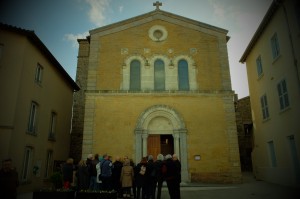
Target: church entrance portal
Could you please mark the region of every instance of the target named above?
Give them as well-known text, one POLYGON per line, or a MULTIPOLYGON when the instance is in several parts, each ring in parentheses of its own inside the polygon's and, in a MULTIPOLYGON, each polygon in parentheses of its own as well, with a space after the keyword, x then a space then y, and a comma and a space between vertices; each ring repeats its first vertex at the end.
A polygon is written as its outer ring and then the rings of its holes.
POLYGON ((174 109, 168 106, 164 105, 157 105, 150 107, 140 114, 134 131, 135 133, 135 158, 138 163, 142 157, 146 157, 148 155, 153 155, 155 160, 158 154, 177 154, 181 162, 181 166, 182 182, 189 182, 190 180, 188 172, 188 164, 187 135, 187 131, 183 120, 180 114, 174 109))
POLYGON ((150 135, 148 136, 147 151, 149 155, 153 155, 155 161, 158 154, 163 154, 164 156, 168 154, 174 154, 174 140, 172 135, 167 134, 165 135, 150 135))

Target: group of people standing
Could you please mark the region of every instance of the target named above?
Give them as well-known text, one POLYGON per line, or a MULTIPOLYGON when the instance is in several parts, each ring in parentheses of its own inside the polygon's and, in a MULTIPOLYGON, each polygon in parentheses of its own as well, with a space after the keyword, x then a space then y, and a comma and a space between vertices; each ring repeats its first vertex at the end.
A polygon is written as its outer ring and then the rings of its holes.
POLYGON ((150 155, 144 157, 136 164, 126 156, 122 159, 117 156, 113 162, 111 157, 106 154, 102 156, 90 154, 86 160, 81 160, 75 167, 73 164, 73 170, 72 179, 70 179, 71 175, 70 170, 71 163, 70 159, 63 165, 62 170, 64 182, 64 186, 68 186, 72 182, 76 184, 72 184, 77 187, 78 190, 89 190, 93 191, 104 190, 108 191, 115 190, 118 194, 118 198, 131 198, 132 196, 136 199, 161 199, 161 190, 164 182, 166 182, 169 193, 171 199, 180 199, 181 165, 176 154, 163 156, 162 154, 157 155, 156 160, 150 155))

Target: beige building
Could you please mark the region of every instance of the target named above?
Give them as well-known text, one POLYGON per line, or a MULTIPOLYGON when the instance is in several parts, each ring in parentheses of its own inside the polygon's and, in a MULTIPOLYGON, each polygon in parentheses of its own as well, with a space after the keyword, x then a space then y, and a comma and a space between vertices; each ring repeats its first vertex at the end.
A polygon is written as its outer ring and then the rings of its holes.
POLYGON ((240 60, 242 63, 246 62, 249 85, 253 121, 254 143, 254 147, 252 155, 254 173, 257 178, 267 181, 287 185, 299 185, 300 181, 300 130, 299 126, 300 106, 300 74, 299 70, 300 52, 300 6, 299 1, 293 0, 284 0, 282 1, 274 1, 271 5, 264 18, 240 60))
POLYGON ((23 191, 32 190, 42 186, 42 182, 49 177, 52 172, 53 166, 53 161, 62 161, 69 157, 69 150, 70 136, 73 93, 80 89, 77 85, 66 72, 63 68, 33 31, 26 30, 4 24, 0 24, 0 89, 1 93, 0 104, 0 159, 12 158, 13 164, 18 171, 21 185, 18 190, 23 191))
POLYGON ((89 153, 109 154, 113 157, 127 155, 137 163, 141 158, 150 154, 156 157, 158 153, 167 154, 178 153, 182 166, 182 181, 220 182, 224 183, 241 182, 241 175, 234 106, 234 93, 231 87, 227 49, 228 31, 214 26, 163 11, 157 7, 154 11, 106 26, 90 30, 90 36, 85 39, 78 40, 79 44, 77 82, 83 89, 75 95, 74 118, 79 121, 74 127, 74 142, 79 143, 82 138, 82 157, 78 157, 85 159, 89 153), (81 139, 80 130, 83 134, 81 139))

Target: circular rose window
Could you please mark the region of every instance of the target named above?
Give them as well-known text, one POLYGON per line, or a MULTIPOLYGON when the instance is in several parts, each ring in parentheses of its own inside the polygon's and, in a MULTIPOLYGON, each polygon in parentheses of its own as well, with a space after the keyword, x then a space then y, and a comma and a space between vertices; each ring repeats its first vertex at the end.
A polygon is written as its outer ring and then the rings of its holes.
POLYGON ((154 25, 156 26, 153 26, 149 29, 148 33, 150 38, 154 41, 162 41, 166 39, 168 34, 167 30, 162 26, 158 25, 154 25))

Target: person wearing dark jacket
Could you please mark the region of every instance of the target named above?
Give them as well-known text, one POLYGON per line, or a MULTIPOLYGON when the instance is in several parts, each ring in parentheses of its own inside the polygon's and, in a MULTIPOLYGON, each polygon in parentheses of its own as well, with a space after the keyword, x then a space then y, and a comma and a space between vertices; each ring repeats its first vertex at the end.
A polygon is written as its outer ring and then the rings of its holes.
POLYGON ((175 163, 178 173, 177 171, 178 176, 177 174, 176 179, 177 179, 179 183, 178 186, 181 182, 181 164, 178 158, 177 154, 173 154, 172 158, 175 163))
POLYGON ((166 159, 164 163, 165 165, 165 169, 162 169, 164 173, 165 180, 166 180, 169 193, 170 197, 170 199, 180 199, 180 181, 179 183, 178 178, 179 172, 176 163, 173 161, 172 156, 173 155, 168 154, 167 156, 166 154, 166 159))
POLYGON ((165 157, 161 154, 159 154, 157 155, 157 159, 154 163, 154 168, 156 171, 156 177, 154 185, 155 186, 154 189, 154 194, 155 196, 156 187, 157 185, 157 199, 160 199, 161 197, 161 191, 164 179, 163 177, 162 170, 162 166, 164 158, 165 157))
POLYGON ((82 190, 87 190, 89 187, 89 173, 88 168, 86 164, 86 162, 85 160, 81 160, 78 164, 78 168, 76 173, 77 179, 77 186, 79 191, 82 190))
POLYGON ((147 199, 155 199, 155 189, 156 175, 156 171, 154 167, 153 155, 148 155, 147 170, 147 177, 146 181, 147 187, 146 196, 147 194, 147 199))
POLYGON ((18 174, 16 170, 12 166, 12 161, 10 158, 8 159, 3 160, 2 164, 2 168, 0 170, 0 190, 1 198, 4 199, 16 199, 17 197, 17 188, 19 185, 18 174))
POLYGON ((113 164, 112 175, 113 187, 116 192, 117 190, 118 195, 121 196, 122 196, 122 188, 120 180, 122 168, 123 166, 123 162, 122 164, 121 159, 120 157, 116 157, 116 158, 113 164))
POLYGON ((99 155, 97 154, 96 153, 90 165, 90 172, 89 170, 90 176, 90 182, 89 189, 95 191, 99 189, 99 187, 97 181, 97 173, 96 166, 99 162, 99 155))
POLYGON ((142 190, 142 199, 146 199, 146 181, 147 169, 146 171, 147 165, 147 158, 145 157, 143 157, 140 162, 134 168, 134 172, 136 188, 137 190, 136 195, 136 199, 140 199, 140 194, 142 190))
POLYGON ((73 173, 75 169, 74 165, 73 164, 74 160, 72 158, 68 158, 65 164, 64 163, 62 167, 62 171, 64 186, 63 184, 64 189, 68 189, 70 188, 72 183, 73 183, 73 173))
POLYGON ((92 163, 94 156, 93 154, 89 154, 86 161, 86 164, 88 168, 89 176, 89 180, 88 178, 89 182, 89 186, 90 185, 91 177, 91 173, 92 163))

